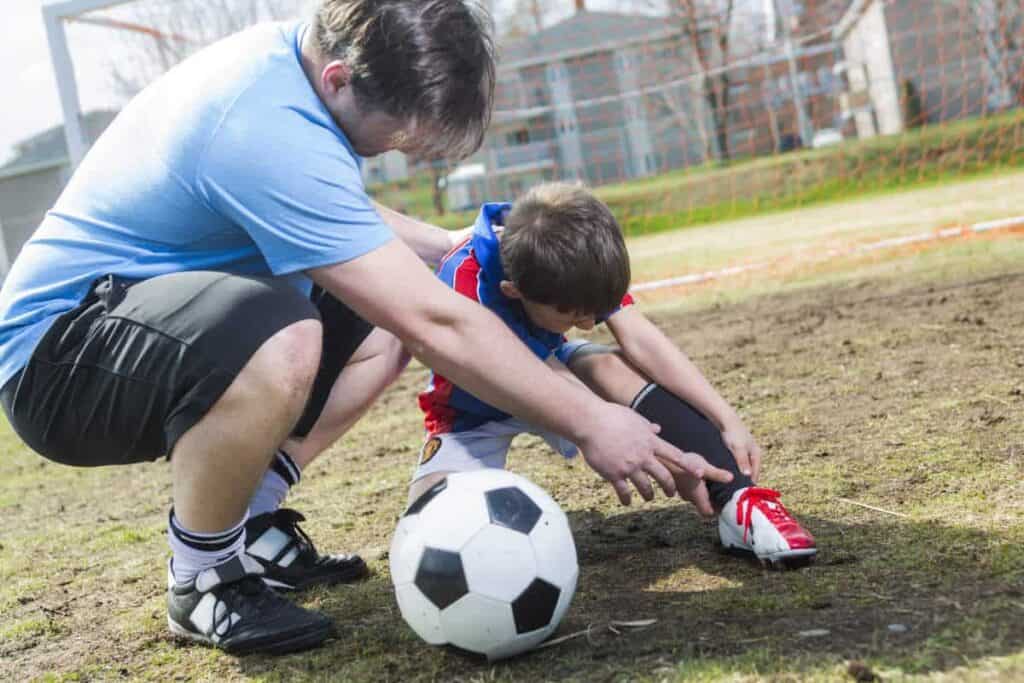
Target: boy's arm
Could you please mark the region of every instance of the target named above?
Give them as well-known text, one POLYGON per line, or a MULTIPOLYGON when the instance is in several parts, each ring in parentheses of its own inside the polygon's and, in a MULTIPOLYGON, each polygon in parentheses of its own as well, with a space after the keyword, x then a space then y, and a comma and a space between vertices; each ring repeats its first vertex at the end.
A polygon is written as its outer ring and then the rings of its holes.
POLYGON ((725 401, 688 357, 655 325, 633 305, 622 309, 608 319, 607 324, 620 346, 626 358, 652 381, 690 403, 716 425, 723 435, 723 440, 730 449, 742 471, 756 481, 759 474, 762 453, 740 417, 729 403, 725 401))

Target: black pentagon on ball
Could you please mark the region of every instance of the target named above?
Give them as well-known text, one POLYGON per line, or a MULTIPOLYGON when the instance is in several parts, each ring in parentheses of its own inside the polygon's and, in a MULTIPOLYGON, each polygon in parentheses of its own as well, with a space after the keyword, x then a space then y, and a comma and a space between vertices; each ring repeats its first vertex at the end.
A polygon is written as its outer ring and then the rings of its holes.
POLYGON ((542 510, 518 487, 506 487, 489 491, 485 493, 490 520, 494 524, 502 526, 528 535, 542 514, 542 510))
POLYGON ((458 553, 426 547, 421 557, 414 582, 421 592, 437 607, 442 610, 468 593, 468 587, 460 555, 458 553))
POLYGON ((447 487, 447 479, 445 478, 433 485, 418 498, 408 507, 403 516, 408 516, 420 513, 425 506, 447 487))
POLYGON ((560 596, 560 590, 553 585, 541 579, 535 579, 512 604, 513 613, 518 635, 542 628, 550 624, 560 596))

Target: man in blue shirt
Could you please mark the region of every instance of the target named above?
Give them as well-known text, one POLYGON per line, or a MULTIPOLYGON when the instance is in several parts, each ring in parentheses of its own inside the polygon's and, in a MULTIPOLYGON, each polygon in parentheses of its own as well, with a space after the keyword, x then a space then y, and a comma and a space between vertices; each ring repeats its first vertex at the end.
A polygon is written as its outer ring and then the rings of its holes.
POLYGON ((10 271, 0 294, 0 401, 13 427, 30 447, 54 461, 83 467, 170 458, 175 500, 169 519, 168 623, 173 633, 234 652, 283 652, 316 645, 331 627, 325 616, 301 609, 266 587, 296 588, 360 577, 366 566, 355 556, 321 556, 297 527, 301 515, 277 508, 303 467, 354 421, 401 368, 405 349, 476 395, 507 412, 573 440, 620 493, 630 481, 646 499, 654 495, 649 476, 670 494, 675 484, 660 458, 682 465, 682 453, 656 437, 657 426, 563 381, 537 360, 493 315, 442 285, 422 263, 436 263, 452 244, 445 232, 379 207, 368 198, 360 176, 361 158, 396 149, 422 156, 462 157, 478 148, 489 120, 495 70, 487 19, 459 0, 321 0, 311 24, 259 26, 211 46, 170 71, 131 102, 93 147, 10 271))

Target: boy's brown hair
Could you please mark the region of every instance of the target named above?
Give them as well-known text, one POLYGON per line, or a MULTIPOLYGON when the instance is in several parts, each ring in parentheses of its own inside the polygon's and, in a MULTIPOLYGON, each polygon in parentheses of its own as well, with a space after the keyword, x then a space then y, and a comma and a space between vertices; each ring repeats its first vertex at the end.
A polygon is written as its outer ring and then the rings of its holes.
POLYGON ((620 227, 608 207, 583 187, 564 183, 547 183, 535 187, 515 203, 505 220, 505 226, 500 245, 501 262, 507 278, 513 282, 525 298, 536 303, 555 306, 561 311, 603 316, 614 310, 628 290, 631 274, 628 254, 620 227))
POLYGON ((415 141, 424 157, 463 158, 480 147, 490 120, 495 84, 495 59, 490 15, 472 0, 320 0, 312 24, 313 38, 321 55, 345 61, 352 70, 352 83, 360 105, 409 121, 425 138, 415 141))

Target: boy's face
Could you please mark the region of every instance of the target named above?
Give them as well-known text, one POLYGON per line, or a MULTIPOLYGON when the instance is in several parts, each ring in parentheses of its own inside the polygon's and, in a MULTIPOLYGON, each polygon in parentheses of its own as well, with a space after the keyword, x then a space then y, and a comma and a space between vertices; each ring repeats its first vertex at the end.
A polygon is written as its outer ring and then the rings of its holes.
POLYGON ((505 279, 500 284, 501 291, 506 297, 520 301, 527 316, 533 324, 545 330, 559 334, 563 334, 575 327, 583 330, 591 330, 596 324, 595 315, 575 312, 564 312, 552 305, 543 304, 524 298, 514 283, 505 279))

